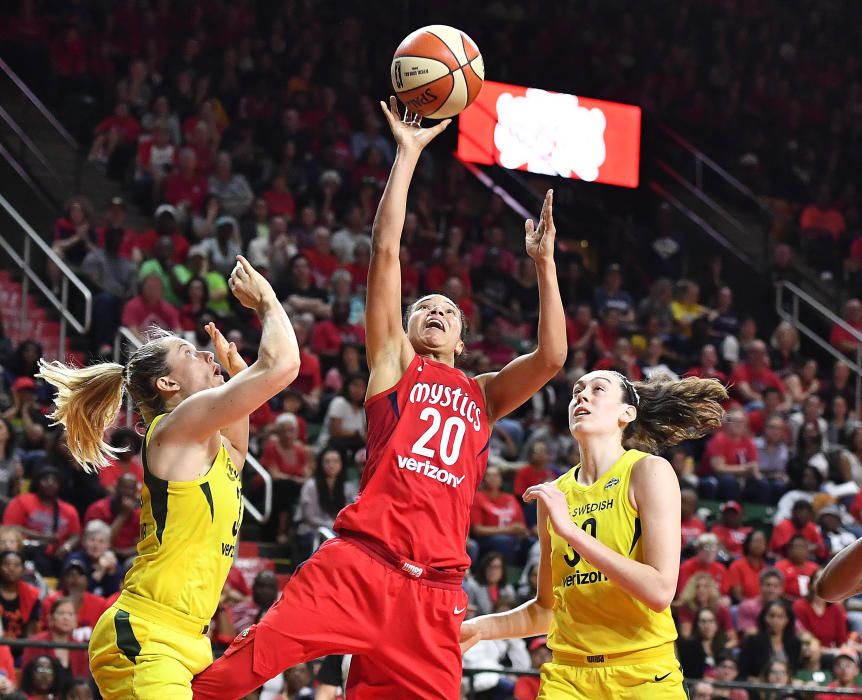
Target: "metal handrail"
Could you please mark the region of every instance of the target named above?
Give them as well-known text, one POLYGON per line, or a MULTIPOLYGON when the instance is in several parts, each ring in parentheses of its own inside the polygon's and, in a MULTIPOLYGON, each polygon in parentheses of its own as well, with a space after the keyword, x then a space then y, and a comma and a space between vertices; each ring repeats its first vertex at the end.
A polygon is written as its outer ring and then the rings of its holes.
MULTIPOLYGON (((245 464, 249 466, 264 480, 264 504, 262 512, 243 494, 244 509, 249 513, 259 522, 264 523, 268 521, 272 512, 273 486, 272 476, 251 453, 247 451, 245 464)), ((120 363, 122 359, 122 341, 127 341, 136 349, 142 346, 141 340, 127 327, 120 326, 115 337, 113 353, 114 361, 120 363)), ((134 408, 130 394, 126 391, 126 421, 127 427, 131 427, 132 416, 134 408)))
POLYGON ((754 202, 764 213, 771 214, 769 209, 754 192, 735 177, 671 128, 656 118, 656 123, 660 129, 685 150, 689 152, 695 159, 696 174, 695 176, 697 189, 702 189, 702 170, 700 163, 704 164, 744 196, 754 202))
POLYGON ((45 118, 54 128, 61 137, 67 142, 69 146, 76 150, 80 150, 80 146, 77 142, 39 99, 16 74, 7 63, 0 58, 0 68, 45 118))
POLYGON ((862 403, 862 334, 837 315, 830 309, 819 302, 792 282, 784 280, 776 283, 776 311, 781 319, 790 323, 799 331, 834 358, 847 364, 850 369, 856 374, 855 400, 857 409, 862 403), (842 352, 833 346, 818 333, 799 319, 799 306, 800 300, 806 304, 831 323, 839 326, 858 342, 855 362, 842 352), (792 295, 791 306, 791 312, 787 311, 784 304, 784 289, 792 295))
POLYGON ((747 253, 736 246, 704 219, 656 182, 651 182, 650 187, 656 194, 674 207, 705 232, 726 250, 736 256, 739 260, 752 268, 756 269, 755 263, 747 253))
POLYGON ((21 128, 18 124, 6 110, 0 107, 0 117, 12 130, 19 139, 36 158, 39 162, 52 176, 56 177, 56 172, 39 148, 21 128))
POLYGON ((5 236, 0 236, 0 244, 12 260, 24 273, 21 300, 21 322, 26 321, 28 313, 29 282, 33 283, 60 315, 60 328, 58 357, 62 358, 65 353, 66 322, 78 333, 86 333, 89 329, 92 318, 92 306, 93 300, 91 291, 42 238, 20 215, 4 196, 0 195, 0 205, 25 233, 23 258, 16 252, 5 236), (31 266, 31 248, 33 242, 62 273, 60 298, 46 285, 40 276, 31 266), (68 309, 69 291, 69 282, 83 295, 85 303, 83 321, 79 321, 68 309))

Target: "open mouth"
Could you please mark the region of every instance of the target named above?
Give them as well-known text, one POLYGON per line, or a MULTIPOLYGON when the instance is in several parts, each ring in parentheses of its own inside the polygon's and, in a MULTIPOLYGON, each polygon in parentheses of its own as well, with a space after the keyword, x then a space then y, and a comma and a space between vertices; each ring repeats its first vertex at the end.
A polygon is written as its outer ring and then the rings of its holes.
POLYGON ((590 414, 589 410, 583 407, 579 407, 575 412, 574 415, 575 417, 579 417, 590 414))
POLYGON ((221 376, 222 372, 221 368, 219 365, 215 365, 214 368, 214 374, 217 376, 221 376))
POLYGON ((432 318, 426 321, 426 328, 430 329, 431 328, 435 328, 445 332, 445 327, 443 323, 440 319, 432 318))

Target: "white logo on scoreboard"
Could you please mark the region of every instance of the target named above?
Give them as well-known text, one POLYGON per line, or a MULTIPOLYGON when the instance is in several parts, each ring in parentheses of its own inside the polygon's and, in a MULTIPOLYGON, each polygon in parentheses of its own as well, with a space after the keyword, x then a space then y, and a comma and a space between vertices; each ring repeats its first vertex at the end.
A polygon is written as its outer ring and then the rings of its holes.
POLYGON ((500 164, 507 168, 516 169, 525 166, 529 172, 567 177, 575 176, 585 181, 594 181, 598 178, 600 166, 606 161, 606 147, 604 136, 606 121, 604 113, 598 108, 587 108, 580 105, 576 96, 560 93, 550 93, 543 90, 528 88, 525 95, 517 97, 509 93, 502 93, 496 103, 497 121, 494 133, 494 143, 500 154, 500 164))

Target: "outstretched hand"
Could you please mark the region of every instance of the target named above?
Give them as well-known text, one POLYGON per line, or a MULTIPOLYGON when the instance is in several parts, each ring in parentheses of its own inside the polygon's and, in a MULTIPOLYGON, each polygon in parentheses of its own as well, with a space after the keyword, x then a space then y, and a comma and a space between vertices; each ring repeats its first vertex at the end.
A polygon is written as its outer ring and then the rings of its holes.
POLYGON ((530 487, 523 494, 524 502, 541 501, 547 511, 550 520, 557 534, 567 540, 566 534, 573 529, 573 524, 565 494, 552 482, 548 482, 530 487))
POLYGON ((546 193, 537 228, 532 219, 526 219, 525 224, 526 237, 525 238, 527 254, 536 262, 542 259, 553 260, 554 243, 556 231, 553 219, 553 190, 549 189, 546 193))
POLYGON ((384 101, 380 102, 381 109, 389 125, 399 149, 416 152, 420 152, 432 140, 446 129, 452 120, 446 119, 430 128, 422 128, 421 123, 422 117, 416 113, 411 112, 405 109, 403 120, 399 114, 396 97, 391 95, 388 108, 384 101))
POLYGON ((215 325, 214 323, 210 322, 203 327, 212 340, 217 361, 232 377, 243 370, 247 368, 247 364, 238 351, 235 343, 229 342, 215 325))
POLYGON ((274 295, 271 285, 260 273, 256 271, 246 258, 241 255, 236 255, 237 262, 228 280, 228 285, 237 300, 245 307, 254 310, 258 310, 263 302, 269 297, 274 295))

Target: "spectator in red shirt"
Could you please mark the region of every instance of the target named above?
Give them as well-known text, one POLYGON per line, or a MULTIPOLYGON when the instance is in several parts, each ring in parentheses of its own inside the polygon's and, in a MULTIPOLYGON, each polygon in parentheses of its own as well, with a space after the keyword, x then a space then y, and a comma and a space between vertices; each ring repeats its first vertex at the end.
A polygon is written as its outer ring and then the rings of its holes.
POLYGON ((347 269, 350 273, 354 290, 366 289, 367 279, 370 262, 370 255, 371 249, 369 244, 364 241, 358 241, 353 250, 353 262, 348 265, 347 269))
POLYGON ((301 252, 307 259, 314 275, 315 283, 321 287, 326 287, 329 279, 333 272, 341 265, 337 257, 332 251, 330 241, 330 230, 324 226, 317 226, 314 230, 312 236, 312 247, 304 248, 301 252))
POLYGON ((733 627, 732 617, 728 606, 722 603, 719 588, 713 578, 707 572, 697 572, 689 579, 680 597, 680 604, 676 611, 680 638, 687 638, 692 635, 695 619, 700 609, 708 609, 714 613, 719 627, 726 637, 729 646, 736 646, 738 642, 736 633, 733 627))
POLYGON ((271 215, 274 216, 284 216, 291 221, 296 217, 296 207, 294 198, 288 187, 286 175, 281 171, 277 171, 274 176, 269 189, 263 193, 263 197, 267 204, 271 215))
POLYGON ((718 354, 714 345, 708 344, 702 347, 700 355, 700 363, 686 371, 684 376, 688 377, 715 378, 723 384, 727 383, 727 375, 718 368, 718 354))
POLYGON ((809 549, 818 559, 825 559, 827 552, 824 541, 818 528, 813 521, 813 506, 806 500, 799 500, 792 506, 791 517, 778 523, 773 530, 770 541, 769 550, 779 556, 789 555, 786 549, 794 535, 800 535, 805 538, 810 545, 809 549))
POLYGON ((171 204, 162 204, 156 208, 154 215, 156 222, 156 227, 143 233, 138 237, 137 245, 141 252, 147 254, 153 253, 161 238, 167 236, 171 239, 173 253, 172 260, 175 264, 183 264, 186 260, 190 247, 189 240, 179 231, 177 210, 171 204))
POLYGON ((38 570, 44 575, 55 575, 63 558, 78 544, 81 528, 80 519, 75 507, 59 498, 60 482, 60 471, 55 465, 45 464, 36 472, 31 482, 31 492, 18 495, 9 502, 3 514, 3 525, 17 525, 27 539, 36 539, 45 544, 44 555, 37 555, 35 559, 38 570))
POLYGON ((283 545, 288 543, 289 523, 302 485, 311 475, 313 468, 313 461, 309 448, 298 439, 298 420, 292 413, 282 413, 275 421, 274 433, 264 445, 260 461, 273 478, 274 510, 277 516, 277 542, 283 545))
POLYGON ((515 475, 513 493, 519 499, 530 486, 553 480, 556 475, 550 467, 550 454, 545 442, 538 440, 531 445, 528 457, 528 463, 518 469, 515 475))
POLYGON ((104 522, 111 527, 110 546, 121 560, 135 555, 140 534, 140 489, 136 474, 126 472, 119 477, 116 486, 116 493, 97 500, 88 507, 84 517, 84 526, 95 519, 104 522))
POLYGON ((818 565, 809 559, 809 543, 803 535, 794 535, 786 546, 787 557, 778 561, 775 566, 785 576, 785 596, 792 600, 807 595, 811 578, 818 569, 818 565))
POLYGON ((307 345, 307 339, 309 324, 298 318, 294 323, 294 329, 300 351, 300 367, 299 374, 287 391, 299 393, 302 401, 314 412, 319 405, 323 384, 320 359, 307 345))
POLYGON ((90 638, 93 628, 101 615, 108 607, 106 599, 102 597, 87 591, 87 580, 84 563, 75 559, 70 559, 63 568, 58 590, 51 593, 43 600, 42 605, 41 623, 43 628, 50 628, 50 612, 58 599, 65 598, 73 603, 76 615, 76 623, 73 635, 76 641, 87 642, 90 638))
POLYGON ((681 528, 682 550, 693 547, 698 537, 707 531, 706 525, 703 522, 696 514, 698 505, 698 498, 696 490, 689 485, 684 484, 680 486, 681 494, 681 528))
POLYGON ((803 249, 818 270, 834 272, 838 261, 835 253, 841 240, 846 236, 847 228, 845 220, 839 209, 832 202, 831 194, 828 186, 824 185, 819 188, 816 202, 810 204, 803 209, 800 220, 800 239, 803 249))
MULTIPOLYGON (((840 650, 833 663, 832 672, 835 679, 829 683, 828 688, 836 688, 847 689, 862 688, 857 681, 860 671, 858 655, 852 648, 845 648, 840 650)), ((844 700, 854 696, 845 694, 827 693, 821 693, 814 696, 814 700, 844 700)))
POLYGON ((142 442, 141 438, 133 428, 118 428, 110 435, 109 444, 115 448, 122 449, 109 467, 99 471, 99 480, 102 487, 111 495, 115 493, 118 481, 125 474, 133 475, 138 485, 138 491, 143 485, 144 474, 140 456, 142 442))
POLYGON ((164 183, 164 199, 176 208, 184 211, 188 218, 193 213, 201 213, 203 202, 208 192, 208 185, 207 178, 198 173, 197 156, 193 149, 186 147, 179 152, 177 169, 167 177, 164 183))
POLYGON ((107 162, 118 147, 125 146, 129 148, 133 147, 141 131, 138 121, 131 115, 128 103, 121 101, 116 104, 113 114, 105 119, 97 125, 94 132, 95 136, 88 157, 89 161, 107 162))
POLYGON ((704 533, 697 538, 696 545, 697 554, 680 565, 680 569, 677 590, 677 596, 682 591, 691 576, 699 572, 704 572, 710 575, 715 581, 720 591, 725 574, 725 567, 717 561, 718 543, 716 536, 710 533, 704 533))
MULTIPOLYGON (((613 344, 613 350, 611 354, 599 360, 593 367, 594 370, 607 370, 616 371, 626 376, 632 381, 639 381, 643 378, 641 369, 638 365, 636 356, 632 350, 631 343, 628 338, 622 337, 618 337, 613 344)), ((608 314, 617 313, 615 309, 609 309, 608 314)), ((603 326, 600 326, 599 333, 601 335, 603 326)))
MULTIPOLYGON (((50 610, 48 629, 31 637, 31 641, 77 642, 71 635, 76 625, 76 612, 74 602, 67 598, 59 598, 54 601, 50 610)), ((35 646, 26 648, 22 656, 21 664, 25 667, 32 661, 41 656, 48 656, 57 660, 62 668, 66 670, 68 676, 85 678, 89 677, 89 661, 87 652, 78 650, 64 650, 35 646)))
POLYGON ((483 489, 476 493, 471 512, 471 535, 478 543, 482 553, 495 551, 501 553, 509 563, 514 564, 526 533, 525 519, 519 502, 513 495, 502 491, 502 475, 497 467, 487 467, 483 483, 483 489))
POLYGON ((717 536, 721 548, 727 554, 728 560, 733 560, 743 556, 742 545, 752 531, 751 527, 742 526, 742 507, 737 501, 728 501, 721 506, 721 523, 714 526, 711 531, 717 536))
MULTIPOLYGON (((739 501, 742 494, 742 485, 748 481, 749 490, 756 490, 759 480, 758 453, 755 443, 747 434, 747 424, 743 410, 733 409, 726 414, 724 428, 713 436, 708 443, 703 456, 702 467, 701 492, 706 498, 713 499, 718 495, 721 499, 739 501)), ((763 489, 767 495, 759 493, 761 502, 768 502, 768 489, 764 484, 763 489)))
MULTIPOLYGON (((847 355, 854 356, 859 345, 859 341, 849 332, 836 323, 832 327, 830 333, 830 344, 847 355)), ((845 323, 858 332, 862 334, 862 301, 854 298, 849 300, 845 303, 842 315, 845 323)))
MULTIPOLYGON (((545 663, 550 663, 552 660, 552 654, 547 645, 547 637, 537 637, 530 641, 528 647, 531 659, 531 666, 534 671, 539 671, 545 663)), ((519 676, 513 691, 514 700, 536 700, 539 691, 540 683, 539 677, 535 676, 519 676)))
POLYGON ((737 606, 736 627, 739 633, 745 635, 755 634, 758 630, 758 619, 764 607, 768 604, 782 599, 784 592, 784 575, 776 569, 770 568, 761 573, 759 579, 759 592, 757 596, 746 598, 737 606))
POLYGON ((0 616, 4 636, 14 639, 32 636, 38 628, 40 606, 39 589, 23 581, 24 568, 23 559, 19 553, 9 551, 0 553, 0 616))
POLYGON ((180 315, 177 309, 162 299, 162 280, 157 274, 151 274, 140 281, 139 294, 131 299, 124 305, 122 313, 122 324, 130 329, 142 342, 146 342, 148 329, 154 326, 177 333, 181 333, 180 315))
POLYGON ((472 353, 479 353, 488 358, 492 368, 501 368, 510 362, 515 356, 515 352, 512 347, 503 341, 501 327, 496 318, 484 327, 482 339, 469 344, 468 351, 472 353))
POLYGON ((461 312, 463 317, 467 337, 478 333, 479 323, 479 311, 472 299, 465 290, 465 287, 461 278, 453 276, 447 279, 442 289, 442 293, 454 302, 461 312))
POLYGON ((824 648, 835 648, 845 644, 848 638, 848 623, 847 614, 842 604, 830 603, 818 597, 815 593, 819 571, 810 578, 807 594, 794 601, 792 607, 797 620, 798 626, 812 634, 824 648))
POLYGON ((365 330, 362 325, 349 323, 350 309, 350 301, 337 301, 332 306, 332 316, 330 320, 322 320, 315 323, 312 329, 310 342, 311 348, 327 365, 331 365, 339 356, 344 344, 365 345, 365 330))
POLYGON ((767 568, 766 558, 768 541, 765 533, 760 530, 753 530, 748 535, 742 545, 742 556, 731 563, 726 572, 722 589, 722 593, 731 597, 734 603, 757 596, 760 590, 760 576, 767 568))
POLYGON ((783 409, 787 396, 785 385, 775 372, 769 368, 769 356, 766 344, 760 340, 755 340, 751 344, 745 361, 737 365, 733 371, 730 380, 733 394, 747 405, 749 404, 762 405, 763 401, 763 391, 768 387, 775 387, 781 394, 781 405, 783 409))
POLYGON ((108 230, 117 229, 122 231, 122 239, 119 249, 119 256, 132 262, 137 246, 138 233, 133 229, 126 226, 125 221, 125 203, 122 197, 117 196, 112 198, 109 206, 103 217, 103 225, 96 229, 96 238, 97 244, 101 249, 106 247, 105 235, 108 230))
POLYGON ((455 247, 447 247, 440 252, 437 260, 426 269, 424 288, 430 292, 440 291, 448 278, 457 277, 462 283, 463 287, 468 293, 472 288, 469 269, 464 259, 455 247))
POLYGON ((170 141, 170 135, 166 124, 159 122, 152 128, 152 136, 144 136, 138 141, 136 164, 134 179, 136 185, 142 189, 147 186, 151 189, 153 201, 158 201, 166 177, 173 169, 176 162, 177 154, 176 147, 170 141))

